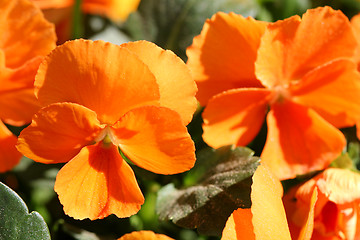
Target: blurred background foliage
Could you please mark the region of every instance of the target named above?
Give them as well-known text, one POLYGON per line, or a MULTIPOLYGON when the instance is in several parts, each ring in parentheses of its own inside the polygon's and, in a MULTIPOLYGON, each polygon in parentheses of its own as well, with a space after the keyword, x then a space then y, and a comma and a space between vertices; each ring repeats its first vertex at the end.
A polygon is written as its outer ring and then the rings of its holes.
MULTIPOLYGON (((200 233, 195 229, 189 229, 178 226, 168 219, 175 219, 168 215, 160 220, 156 208, 159 190, 165 198, 169 193, 200 185, 207 181, 202 176, 207 176, 212 169, 217 169, 212 174, 221 174, 228 170, 221 168, 216 168, 217 164, 231 160, 232 151, 240 151, 239 159, 249 157, 252 153, 244 148, 236 150, 229 147, 215 154, 201 139, 202 110, 200 107, 188 127, 188 129, 196 145, 198 161, 195 168, 186 173, 168 176, 155 174, 132 165, 134 171, 146 200, 139 213, 129 218, 121 219, 113 216, 100 220, 93 221, 87 220, 75 220, 65 215, 53 189, 56 175, 62 164, 48 165, 37 163, 24 157, 19 165, 14 169, 6 173, 0 174, 0 181, 4 183, 19 194, 26 204, 30 211, 37 211, 42 215, 51 233, 51 238, 55 240, 70 239, 77 240, 84 239, 93 240, 118 238, 126 233, 137 230, 151 230, 181 240, 206 240, 219 239, 219 236, 206 236, 207 230, 200 233)), ((125 22, 117 23, 105 18, 81 13, 78 0, 74 9, 73 38, 100 39, 118 44, 124 42, 144 39, 155 43, 163 48, 172 50, 186 62, 185 50, 192 42, 193 37, 199 34, 205 21, 218 11, 233 12, 265 21, 274 21, 286 18, 296 14, 301 15, 309 8, 327 5, 343 11, 349 18, 360 12, 360 1, 352 0, 236 0, 142 0, 137 11, 131 14, 125 22)), ((334 162, 335 166, 347 166, 347 168, 359 169, 360 155, 360 145, 355 135, 355 128, 342 129, 348 140, 348 149, 334 162)), ((238 198, 243 201, 243 207, 250 207, 248 201, 250 184, 249 179, 255 168, 252 164, 248 172, 234 184, 245 183, 241 186, 246 190, 242 190, 244 194, 238 198)), ((256 156, 260 155, 266 136, 266 125, 265 123, 259 135, 249 146, 254 151, 256 156)), ((231 212, 229 204, 222 204, 222 200, 216 200, 210 204, 217 207, 219 211, 231 212)), ((285 187, 310 177, 305 175, 302 179, 291 180, 284 183, 285 187)), ((9 126, 10 130, 18 136, 21 129, 9 126)), ((162 198, 161 206, 171 200, 162 198)), ((195 227, 200 224, 190 225, 182 224, 182 226, 195 227)), ((217 181, 214 186, 220 186, 221 181, 217 181)))

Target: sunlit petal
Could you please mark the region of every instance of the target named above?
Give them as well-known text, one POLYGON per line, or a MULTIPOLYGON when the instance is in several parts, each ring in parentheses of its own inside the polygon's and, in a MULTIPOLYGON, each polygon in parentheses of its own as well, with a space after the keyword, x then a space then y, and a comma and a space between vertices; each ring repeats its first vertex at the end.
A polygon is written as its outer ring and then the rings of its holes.
POLYGON ((331 201, 337 204, 342 204, 349 203, 360 200, 360 191, 359 193, 360 185, 360 174, 351 171, 346 169, 329 168, 322 173, 316 176, 313 181, 309 181, 304 184, 300 187, 298 192, 298 196, 302 198, 308 198, 309 191, 316 186, 322 194, 323 194, 331 201))
POLYGON ((64 207, 64 212, 76 219, 81 219, 88 218, 92 220, 103 218, 111 214, 115 214, 116 216, 121 218, 128 217, 138 212, 144 201, 142 194, 138 186, 133 172, 126 162, 121 157, 116 146, 112 145, 108 147, 104 147, 100 144, 85 147, 69 162, 60 170, 57 176, 55 184, 55 191, 58 193, 60 201, 64 207))
POLYGON ((289 88, 293 97, 293 101, 312 108, 326 120, 338 128, 353 126, 360 118, 360 76, 357 71, 356 66, 352 61, 343 59, 341 60, 336 60, 317 68, 306 75, 304 77, 299 83, 289 88))
POLYGON ((208 99, 212 96, 223 91, 233 88, 244 87, 260 87, 262 86, 255 76, 254 71, 254 64, 257 54, 257 50, 260 42, 260 38, 263 33, 267 23, 255 20, 251 17, 245 18, 240 15, 232 13, 227 14, 221 12, 216 14, 209 20, 207 20, 200 35, 194 38, 193 43, 187 50, 188 61, 187 64, 189 66, 196 81, 200 82, 199 91, 197 97, 202 105, 206 105, 208 99))
POLYGON ((267 118, 268 130, 268 134, 265 146, 261 155, 262 159, 268 165, 278 178, 283 179, 293 178, 297 175, 309 173, 309 172, 326 168, 341 152, 345 145, 345 138, 341 132, 323 119, 315 112, 308 108, 292 102, 288 101, 286 102, 273 104, 267 118))
POLYGON ((306 12, 301 19, 297 16, 292 17, 269 25, 262 38, 258 53, 258 57, 255 64, 256 68, 256 75, 266 87, 272 87, 281 84, 288 84, 292 81, 297 81, 309 71, 336 58, 349 57, 353 56, 357 44, 351 26, 347 17, 340 11, 333 10, 329 7, 320 7, 315 9, 311 9, 306 12))
POLYGON ((203 126, 204 132, 203 137, 206 143, 214 148, 218 148, 225 145, 234 144, 238 146, 245 146, 253 140, 259 131, 264 121, 268 107, 268 103, 273 92, 265 89, 245 88, 247 89, 236 89, 227 91, 217 95, 210 100, 203 113, 204 124, 203 126))
POLYGON ((19 151, 29 158, 39 162, 48 163, 67 162, 78 154, 82 147, 94 143, 97 136, 101 132, 101 127, 96 115, 94 112, 80 105, 69 103, 58 103, 56 104, 52 104, 42 109, 35 115, 31 125, 24 129, 19 136, 17 147, 19 151))
POLYGON ((80 104, 96 112, 100 121, 103 123, 113 124, 124 114, 129 110, 135 107, 145 105, 159 105, 159 89, 154 76, 149 69, 136 55, 125 48, 110 43, 106 43, 102 41, 77 40, 70 41, 56 48, 45 60, 40 66, 35 82, 36 92, 40 102, 45 105, 56 102, 72 102, 80 104))
POLYGON ((135 164, 143 168, 156 173, 167 174, 173 174, 183 172, 189 170, 195 163, 194 145, 186 128, 182 123, 180 116, 175 112, 167 108, 159 107, 149 106, 134 109, 125 114, 113 127, 113 133, 122 152, 135 164))
POLYGON ((252 219, 253 215, 252 214, 251 209, 244 209, 238 208, 240 209, 235 210, 228 219, 225 227, 222 234, 222 240, 238 240, 240 239, 255 240, 254 228, 253 226, 252 219))
POLYGON ((194 113, 197 107, 197 102, 195 98, 195 95, 197 88, 188 68, 180 58, 176 56, 173 52, 164 50, 152 43, 145 41, 141 41, 137 42, 130 42, 122 45, 138 56, 149 68, 154 75, 159 86, 160 98, 160 105, 171 109, 179 113, 186 125, 191 121, 193 113, 194 113))

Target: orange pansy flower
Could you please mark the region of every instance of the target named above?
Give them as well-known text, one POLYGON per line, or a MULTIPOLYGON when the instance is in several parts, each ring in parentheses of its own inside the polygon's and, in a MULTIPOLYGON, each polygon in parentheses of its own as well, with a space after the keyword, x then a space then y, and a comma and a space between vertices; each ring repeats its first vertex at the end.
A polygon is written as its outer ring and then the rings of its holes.
POLYGON ((151 231, 137 231, 130 233, 126 234, 117 240, 173 240, 173 239, 165 235, 161 234, 157 234, 151 231))
MULTIPOLYGON (((236 209, 229 218, 223 231, 222 239, 227 240, 241 240, 239 239, 255 240, 259 239, 276 240, 280 239, 282 240, 291 239, 288 225, 284 208, 282 201, 283 188, 279 180, 271 173, 269 168, 263 164, 258 167, 253 176, 253 181, 251 189, 251 197, 252 205, 250 209, 236 209)), ((312 220, 314 213, 314 206, 317 196, 315 190, 312 195, 311 200, 308 205, 309 209, 305 214, 306 218, 302 226, 302 234, 298 239, 305 240, 310 239, 313 229, 312 220)))
POLYGON ((292 236, 295 238, 299 235, 299 230, 305 217, 304 214, 310 201, 312 192, 317 188, 318 196, 315 203, 314 216, 311 224, 315 227, 311 239, 322 240, 339 240, 343 239, 352 240, 360 238, 360 174, 344 169, 329 168, 323 172, 299 187, 293 189, 286 194, 284 198, 284 202, 287 215, 292 236))
POLYGON ((118 149, 136 165, 153 172, 163 174, 174 174, 189 170, 195 162, 194 145, 185 126, 189 123, 196 108, 196 85, 183 61, 170 51, 166 51, 149 42, 143 41, 123 44, 119 46, 101 41, 76 40, 67 42, 53 51, 41 64, 35 82, 35 94, 44 106, 35 116, 30 126, 23 130, 19 137, 17 148, 24 155, 36 161, 44 163, 61 163, 68 162, 58 173, 55 184, 55 188, 66 214, 78 219, 88 218, 93 219, 103 218, 112 213, 120 217, 127 217, 136 213, 144 200, 133 173, 128 164, 119 153, 118 149))
POLYGON ((206 105, 203 115, 204 121, 204 141, 214 148, 233 143, 238 146, 246 145, 252 141, 259 131, 267 114, 268 135, 261 157, 280 179, 293 178, 297 175, 324 168, 340 154, 345 144, 345 138, 336 127, 352 126, 360 117, 360 77, 352 58, 357 44, 350 23, 345 15, 328 7, 324 7, 306 11, 302 18, 296 16, 269 24, 234 14, 219 13, 206 22, 200 35, 194 38, 193 44, 187 49, 188 63, 199 89, 198 99, 202 105, 206 105))
POLYGON ((0 141, 1 143, 0 172, 6 171, 10 169, 20 161, 21 154, 17 153, 15 147, 16 139, 6 127, 4 123, 16 126, 21 126, 31 121, 32 115, 40 108, 33 92, 33 86, 36 72, 39 65, 44 56, 50 52, 55 46, 56 37, 55 35, 54 26, 45 20, 40 10, 27 0, 3 0, 0 5, 2 27, 0 32, 1 36, 0 47, 0 141))

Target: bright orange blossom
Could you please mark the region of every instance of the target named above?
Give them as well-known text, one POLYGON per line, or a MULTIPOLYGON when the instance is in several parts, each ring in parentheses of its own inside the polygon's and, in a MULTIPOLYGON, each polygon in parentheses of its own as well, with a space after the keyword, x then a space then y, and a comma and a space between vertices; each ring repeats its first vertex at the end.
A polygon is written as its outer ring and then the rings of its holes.
POLYGON ((17 148, 24 155, 36 161, 44 163, 67 163, 58 173, 55 184, 55 189, 64 208, 65 213, 77 219, 89 218, 94 219, 103 218, 112 213, 120 217, 127 217, 136 213, 144 201, 132 170, 120 154, 118 149, 135 164, 152 172, 164 174, 174 174, 189 170, 195 162, 194 145, 185 126, 189 123, 196 108, 196 86, 185 63, 170 51, 166 51, 149 42, 143 41, 123 44, 119 46, 101 41, 76 40, 67 42, 54 50, 41 64, 35 82, 35 93, 43 107, 34 117, 31 125, 22 131, 19 137, 17 148))
POLYGON ((0 63, 0 163, 0 172, 7 171, 16 165, 19 161, 21 156, 15 148, 16 138, 6 127, 4 123, 16 126, 21 126, 31 121, 32 116, 39 108, 38 103, 33 93, 34 89, 33 85, 37 69, 43 57, 51 51, 55 46, 56 39, 54 27, 52 24, 45 20, 40 10, 27 0, 5 0, 0 3, 1 18, 0 63))
POLYGON ((188 63, 199 89, 198 98, 201 104, 206 106, 203 114, 204 122, 204 141, 214 148, 229 144, 246 145, 252 141, 259 131, 267 114, 268 135, 261 157, 280 179, 293 178, 297 175, 324 168, 339 155, 345 145, 345 138, 336 127, 353 126, 360 117, 360 78, 352 59, 357 44, 348 19, 345 15, 328 7, 324 7, 306 11, 302 18, 296 16, 269 24, 235 14, 218 13, 206 22, 200 35, 194 38, 193 44, 187 49, 188 63))
MULTIPOLYGON (((251 199, 252 205, 250 209, 236 209, 229 218, 223 231, 222 240, 239 240, 243 239, 250 240, 260 240, 264 239, 269 240, 291 240, 290 233, 282 200, 283 189, 279 180, 274 176, 266 165, 263 164, 258 167, 253 176, 253 182, 251 188, 251 199)), ((311 194, 311 201, 306 205, 308 208, 306 212, 304 212, 304 220, 301 226, 301 235, 292 239, 305 240, 310 239, 313 229, 314 206, 317 198, 317 192, 313 191, 311 194)))
POLYGON ((330 168, 316 176, 299 187, 293 189, 286 194, 284 198, 284 203, 289 223, 291 234, 294 238, 298 237, 300 228, 308 211, 308 207, 311 197, 312 192, 317 189, 318 195, 314 207, 314 218, 311 220, 314 227, 312 239, 317 240, 354 240, 360 238, 360 174, 344 169, 330 168))

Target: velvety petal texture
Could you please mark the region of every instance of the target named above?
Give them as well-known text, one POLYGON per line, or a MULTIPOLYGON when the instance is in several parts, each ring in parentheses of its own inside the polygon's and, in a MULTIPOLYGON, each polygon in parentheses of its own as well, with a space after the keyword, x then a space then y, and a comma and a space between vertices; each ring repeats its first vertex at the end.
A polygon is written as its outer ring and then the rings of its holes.
POLYGON ((139 211, 144 199, 133 172, 126 162, 122 159, 118 152, 117 147, 113 145, 105 146, 101 142, 95 145, 85 147, 68 163, 60 170, 57 176, 55 184, 55 191, 58 193, 60 202, 63 204, 65 213, 77 219, 81 219, 88 218, 92 220, 103 218, 111 214, 115 214, 118 217, 122 218, 131 216, 139 211))
POLYGON ((311 109, 290 101, 284 101, 286 102, 273 104, 267 118, 268 129, 267 140, 260 158, 267 164, 279 179, 283 179, 294 178, 298 175, 309 173, 309 172, 326 168, 342 151, 345 146, 345 138, 341 132, 323 119, 316 112, 311 109))
POLYGON ((157 234, 151 231, 146 231, 142 230, 144 231, 138 231, 126 234, 117 240, 120 240, 158 240, 173 240, 173 239, 165 235, 161 234, 157 234))
POLYGON ((0 2, 0 9, 2 13, 0 19, 2 23, 0 31, 1 38, 0 45, 0 118, 7 123, 14 125, 22 125, 31 121, 31 117, 39 108, 33 93, 33 83, 37 69, 43 57, 51 51, 56 45, 56 38, 54 26, 46 20, 40 10, 32 3, 26 0, 5 0, 0 2))
POLYGON ((227 91, 217 95, 210 100, 203 113, 203 117, 204 121, 203 128, 204 131, 203 138, 211 147, 218 148, 225 145, 235 144, 238 146, 245 146, 253 140, 259 131, 264 121, 268 108, 268 102, 272 96, 272 92, 266 89, 248 88, 241 88, 227 91))
POLYGON ((133 109, 126 114, 111 128, 116 140, 115 143, 119 146, 120 150, 134 163, 140 167, 156 173, 167 174, 173 174, 183 172, 189 170, 195 164, 195 157, 194 153, 195 149, 194 145, 186 128, 183 124, 179 114, 167 108, 150 106, 133 109))
POLYGON ((84 146, 95 143, 95 139, 102 129, 97 117, 96 113, 80 105, 71 103, 55 103, 41 109, 34 117, 31 125, 24 129, 19 136, 17 147, 19 151, 29 158, 39 162, 48 163, 66 162, 76 156, 84 146))
POLYGON ((18 164, 21 158, 21 154, 19 153, 15 147, 16 142, 17 140, 16 136, 13 135, 4 124, 4 123, 0 121, 0 172, 4 172, 9 170, 13 168, 14 166, 18 164))
POLYGON ((159 86, 160 100, 160 106, 166 107, 178 112, 186 125, 191 121, 193 113, 194 113, 197 107, 197 99, 194 97, 197 91, 196 85, 191 75, 189 70, 183 61, 172 52, 168 50, 164 50, 152 43, 147 41, 140 41, 136 42, 131 42, 120 45, 126 48, 137 55, 149 68, 156 78, 156 81, 159 86))
POLYGON ((258 52, 258 57, 255 64, 256 71, 256 75, 263 85, 269 87, 273 87, 280 84, 285 84, 297 81, 309 71, 334 59, 346 57, 353 57, 357 43, 348 19, 341 11, 336 11, 329 7, 321 7, 309 10, 301 17, 295 16, 269 25, 261 39, 261 43, 258 52))
POLYGON ((35 97, 33 88, 26 88, 20 89, 15 89, 11 91, 0 93, 0 118, 8 124, 15 126, 21 126, 27 123, 30 123, 33 115, 38 111, 40 107, 39 103, 35 97))
POLYGON ((101 41, 79 40, 70 41, 58 47, 49 55, 45 59, 40 66, 35 83, 35 92, 40 102, 44 105, 56 102, 71 102, 80 104, 96 112, 101 123, 114 124, 119 118, 132 108, 144 105, 159 105, 159 89, 154 75, 141 59, 127 49, 120 46, 101 41))
POLYGON ((232 13, 227 14, 221 12, 216 14, 209 20, 207 20, 200 35, 194 38, 193 43, 187 50, 188 61, 187 63, 195 79, 198 83, 199 91, 197 97, 202 105, 206 105, 208 99, 212 96, 223 91, 239 87, 261 87, 260 83, 256 78, 254 72, 254 63, 257 56, 257 49, 260 43, 260 38, 264 31, 267 23, 255 20, 251 17, 245 18, 243 16, 232 13))
POLYGON ((292 96, 294 101, 303 105, 310 107, 322 116, 326 120, 333 125, 340 128, 353 126, 360 118, 360 100, 359 96, 360 88, 360 76, 355 64, 351 61, 347 59, 338 59, 323 65, 311 71, 302 78, 301 82, 290 87, 289 91, 292 96))
POLYGON ((38 56, 43 56, 49 53, 55 46, 55 42, 56 38, 54 28, 52 24, 45 20, 40 10, 34 6, 34 4, 29 1, 23 0, 6 0, 1 2, 0 8, 2 9, 2 13, 0 19, 2 23, 1 33, 2 37, 0 43, 0 49, 4 52, 6 61, 5 66, 0 66, 5 68, 15 69, 20 67, 25 63, 38 56))

